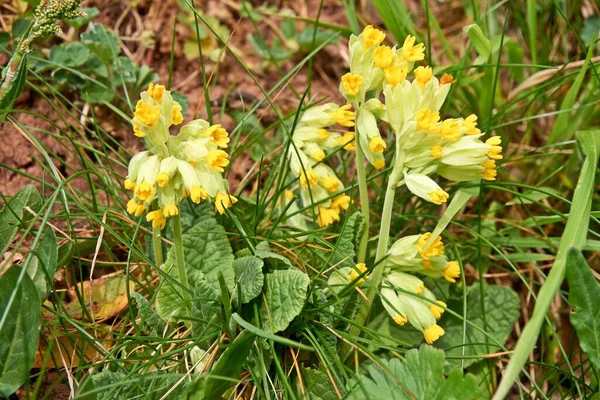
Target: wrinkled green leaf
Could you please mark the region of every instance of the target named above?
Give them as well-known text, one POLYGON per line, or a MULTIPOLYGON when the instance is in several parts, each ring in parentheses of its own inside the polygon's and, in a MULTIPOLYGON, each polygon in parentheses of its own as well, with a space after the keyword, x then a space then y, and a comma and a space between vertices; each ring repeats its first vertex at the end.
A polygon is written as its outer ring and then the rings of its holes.
POLYGON ((305 394, 307 400, 337 400, 338 396, 327 374, 323 371, 310 368, 301 368, 305 386, 305 394))
POLYGON ((18 389, 26 380, 29 376, 29 372, 34 364, 39 335, 39 329, 41 321, 40 299, 36 288, 29 276, 19 267, 10 267, 0 278, 0 396, 8 397, 18 389))
POLYGON ((317 29, 316 34, 314 30, 314 26, 308 26, 297 36, 296 40, 300 49, 306 53, 308 53, 312 51, 316 48, 326 43, 329 45, 332 44, 336 44, 339 40, 339 36, 331 40, 332 33, 321 29, 317 29))
MULTIPOLYGON (((520 314, 520 302, 517 294, 507 286, 485 286, 482 300, 480 286, 476 285, 469 288, 467 298, 467 320, 489 334, 499 343, 504 344, 514 327, 515 322, 520 314)), ((440 322, 440 326, 444 327, 446 333, 434 345, 439 348, 445 349, 447 356, 455 356, 446 360, 450 367, 461 365, 461 354, 464 342, 464 352, 465 356, 464 363, 465 368, 479 360, 477 356, 481 356, 499 350, 498 346, 483 333, 467 323, 465 343, 463 340, 463 321, 449 313, 445 313, 443 318, 440 322)), ((451 305, 457 314, 462 315, 462 302, 458 301, 451 305)))
POLYGON ((281 269, 292 268, 293 266, 292 262, 286 257, 270 250, 268 242, 260 242, 256 247, 255 252, 255 256, 260 258, 264 260, 272 260, 267 264, 276 269, 281 269))
POLYGON ((595 38, 596 42, 600 37, 600 16, 594 15, 584 20, 583 27, 581 31, 581 38, 588 47, 592 42, 592 38, 595 38))
POLYGON ((296 269, 289 269, 285 270, 277 270, 272 273, 265 275, 265 298, 266 302, 261 305, 261 314, 264 327, 270 329, 273 333, 285 330, 296 316, 300 314, 306 300, 307 290, 310 281, 307 275, 296 269))
POLYGON ((59 65, 59 67, 53 67, 56 68, 60 68, 61 66, 75 68, 84 64, 90 55, 90 49, 81 43, 79 42, 73 42, 53 46, 49 58, 50 61, 59 65))
POLYGON ((0 212, 0 256, 4 253, 14 238, 17 232, 24 222, 30 218, 31 214, 25 210, 26 206, 30 208, 34 211, 38 211, 41 206, 42 200, 36 188, 32 185, 28 185, 16 194, 4 207, 0 212))
POLYGON ((264 276, 262 271, 264 263, 260 258, 253 256, 248 256, 234 260, 234 266, 237 286, 241 292, 242 303, 247 303, 259 295, 262 290, 264 282, 264 276))
POLYGON ((355 245, 362 229, 363 218, 361 212, 356 212, 347 219, 340 236, 336 244, 335 250, 331 257, 330 264, 335 265, 339 268, 345 267, 354 268, 355 264, 355 245))
POLYGON ((165 331, 166 324, 164 322, 158 315, 154 310, 147 300, 140 294, 136 292, 132 292, 131 296, 135 301, 139 317, 141 321, 144 331, 154 334, 156 336, 162 336, 165 331))
POLYGON ((201 376, 191 385, 186 393, 186 399, 191 400, 200 400, 219 399, 227 389, 233 386, 239 381, 239 377, 244 363, 250 352, 255 338, 254 334, 244 329, 236 338, 225 350, 219 357, 215 365, 209 374, 201 376))
POLYGON ((388 399, 401 400, 408 399, 447 400, 454 399, 459 400, 478 399, 477 385, 473 377, 469 375, 464 376, 460 370, 454 370, 448 378, 444 378, 444 352, 427 345, 423 345, 418 349, 413 349, 407 352, 403 361, 395 358, 388 360, 381 360, 381 364, 389 373, 384 372, 381 367, 372 364, 367 368, 368 374, 362 374, 351 380, 348 386, 350 399, 388 399))
POLYGON ((570 315, 570 320, 577 333, 582 348, 596 367, 600 368, 600 286, 588 265, 586 260, 581 251, 575 248, 570 248, 568 253, 567 260, 566 274, 569 285, 569 301, 574 310, 570 315))
POLYGON ((98 24, 90 23, 87 31, 81 34, 81 42, 85 45, 101 59, 105 64, 111 64, 120 52, 120 49, 117 37, 102 24, 98 24))
MULTIPOLYGON (((187 277, 191 290, 195 287, 201 279, 205 279, 208 284, 218 293, 220 293, 220 287, 217 274, 222 273, 227 288, 231 292, 235 284, 234 256, 225 231, 223 227, 217 223, 213 212, 208 210, 196 218, 195 225, 182 236, 187 277)), ((163 278, 162 283, 157 296, 156 307, 158 314, 167 321, 176 315, 182 315, 183 308, 181 288, 169 279, 163 278)), ((173 247, 169 252, 165 263, 162 269, 174 279, 178 281, 177 269, 174 265, 175 256, 173 247)))

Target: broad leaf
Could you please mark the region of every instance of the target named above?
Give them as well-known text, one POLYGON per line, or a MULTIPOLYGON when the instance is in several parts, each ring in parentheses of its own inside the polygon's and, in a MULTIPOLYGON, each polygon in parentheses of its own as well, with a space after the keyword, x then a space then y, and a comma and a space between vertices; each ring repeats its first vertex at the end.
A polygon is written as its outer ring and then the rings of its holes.
MULTIPOLYGON (((235 285, 234 256, 225 231, 217 222, 212 211, 196 216, 195 225, 182 236, 182 244, 184 249, 185 265, 188 282, 192 290, 196 287, 200 280, 204 279, 215 292, 220 293, 220 287, 217 274, 222 274, 228 289, 231 292, 235 285)), ((172 278, 163 278, 157 297, 156 308, 160 316, 167 321, 178 315, 182 316, 185 309, 182 299, 181 286, 172 281, 179 282, 175 260, 174 247, 168 253, 167 260, 161 269, 172 278)))
POLYGON ((48 296, 54 275, 56 271, 58 258, 58 247, 56 238, 52 229, 48 226, 45 232, 34 255, 26 266, 27 271, 35 285, 38 291, 41 300, 44 301, 48 296))
POLYGON ((300 314, 306 300, 309 279, 306 274, 296 269, 290 269, 286 270, 277 270, 272 273, 265 275, 265 298, 266 302, 261 305, 261 313, 263 325, 272 332, 278 332, 286 329, 294 318, 300 314))
POLYGON ((27 273, 19 267, 11 267, 0 278, 0 396, 8 397, 13 393, 25 382, 34 363, 36 350, 38 345, 39 329, 41 321, 40 300, 37 290, 27 273))
POLYGON ((262 271, 264 263, 260 258, 253 256, 247 256, 235 260, 234 265, 237 287, 239 288, 235 291, 241 291, 242 302, 243 304, 247 303, 259 295, 262 290, 264 282, 264 276, 262 271))
POLYGON ((339 268, 344 267, 354 268, 355 264, 354 258, 355 254, 355 245, 358 236, 362 230, 363 219, 361 212, 356 212, 348 218, 343 228, 343 230, 336 244, 335 250, 332 254, 330 264, 335 265, 339 268))
MULTIPOLYGON (((504 286, 484 286, 482 300, 480 286, 476 285, 469 288, 467 300, 467 320, 489 334, 496 342, 504 344, 512 331, 515 323, 520 314, 520 304, 518 296, 512 289, 504 286)), ((445 349, 447 356, 454 356, 446 361, 451 366, 461 366, 462 347, 464 347, 464 368, 479 360, 477 356, 482 356, 499 350, 498 346, 482 332, 467 323, 465 342, 463 342, 463 321, 449 313, 445 313, 440 325, 444 328, 446 333, 435 344, 438 348, 445 349)), ((462 302, 449 303, 458 314, 462 314, 462 302)))
POLYGON ((239 379, 242 368, 249 354, 254 342, 255 335, 244 329, 219 357, 215 365, 209 374, 201 376, 193 383, 190 386, 186 394, 186 399, 193 400, 202 400, 219 399, 227 389, 235 385, 239 379))
POLYGON ((41 205, 41 198, 37 190, 34 186, 28 185, 16 194, 4 207, 0 212, 0 256, 4 253, 16 235, 19 229, 27 218, 31 216, 24 208, 29 207, 34 211, 38 211, 41 205))
POLYGON ((67 43, 53 46, 49 58, 54 63, 58 65, 49 67, 53 68, 68 67, 75 68, 84 64, 90 55, 90 49, 80 42, 74 42, 72 43, 67 43))
POLYGON ((102 24, 96 24, 90 23, 88 30, 81 34, 81 42, 85 45, 101 59, 104 63, 109 64, 117 57, 120 52, 119 44, 117 38, 114 33, 105 28, 102 24))
POLYGON ((396 358, 380 361, 381 366, 371 365, 367 368, 368 374, 361 375, 351 380, 348 386, 350 399, 379 399, 410 400, 414 399, 441 400, 458 399, 463 400, 478 399, 476 382, 471 375, 463 376, 462 372, 455 369, 448 379, 444 378, 444 352, 427 345, 423 345, 418 349, 413 349, 407 352, 403 361, 396 358))
POLYGON ((27 54, 23 55, 16 51, 13 56, 9 61, 7 65, 2 72, 1 77, 1 82, 2 90, 0 90, 0 122, 2 122, 10 112, 11 112, 15 102, 22 92, 26 81, 27 73, 27 54), (14 74, 9 83, 6 83, 7 76, 10 68, 14 68, 13 73, 14 74))
POLYGON ((569 301, 574 310, 570 315, 570 320, 577 333, 581 347, 596 367, 600 368, 600 286, 580 250, 574 248, 570 248, 567 258, 566 274, 569 285, 569 301))
POLYGON ((158 315, 154 310, 147 300, 140 294, 136 292, 132 292, 131 296, 135 301, 138 312, 139 317, 144 331, 151 333, 157 336, 162 336, 165 331, 166 324, 158 315))
POLYGON ((310 368, 301 368, 305 386, 305 395, 307 400, 336 400, 339 398, 326 372, 310 368))

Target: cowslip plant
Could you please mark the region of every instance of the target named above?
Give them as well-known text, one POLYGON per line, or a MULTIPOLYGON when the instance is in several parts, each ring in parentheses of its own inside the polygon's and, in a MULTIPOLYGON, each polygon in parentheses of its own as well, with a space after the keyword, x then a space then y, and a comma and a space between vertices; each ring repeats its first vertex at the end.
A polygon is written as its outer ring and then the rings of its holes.
MULTIPOLYGON (((369 231, 369 201, 365 161, 377 169, 383 169, 386 165, 385 151, 389 141, 394 149, 390 173, 388 177, 377 247, 367 294, 367 300, 360 309, 352 333, 359 333, 359 326, 365 322, 376 294, 380 289, 383 305, 397 324, 402 325, 408 322, 423 333, 427 343, 431 344, 444 334, 444 330, 435 323, 445 309, 445 303, 436 300, 416 274, 454 281, 460 276, 460 264, 444 257, 444 247, 440 237, 429 233, 404 237, 388 248, 393 205, 396 191, 402 186, 423 200, 438 205, 445 203, 449 196, 431 176, 435 174, 452 181, 496 180, 496 161, 502 159, 501 139, 494 136, 482 142, 483 134, 477 126, 477 116, 441 119, 440 110, 455 79, 446 73, 438 80, 429 66, 414 67, 415 63, 424 59, 424 44, 415 44, 415 38, 409 35, 401 47, 383 45, 385 33, 368 25, 359 36, 352 35, 349 42, 350 71, 341 78, 340 92, 355 109, 356 165, 361 207, 365 223, 358 254, 359 266, 366 262, 369 231), (388 142, 383 139, 377 119, 387 122, 392 133, 388 142), (414 78, 411 82, 408 77, 411 72, 414 78)), ((364 275, 367 269, 363 267, 352 272, 364 275)))
MULTIPOLYGON (((221 214, 238 200, 229 194, 227 182, 221 174, 229 162, 227 153, 222 149, 227 148, 229 141, 228 133, 218 124, 212 125, 201 119, 194 120, 182 127, 176 136, 170 133, 170 127, 179 125, 183 122, 182 107, 164 86, 151 83, 146 91, 142 92, 136 106, 132 122, 134 134, 144 140, 147 150, 138 153, 131 158, 124 185, 127 190, 133 190, 133 196, 127 204, 127 211, 136 216, 146 215, 146 221, 152 222, 156 263, 162 264, 160 232, 166 226, 167 218, 173 218, 174 237, 177 265, 182 285, 187 288, 179 211, 179 205, 183 199, 188 198, 196 204, 207 200, 215 203, 216 210, 221 214)), ((189 297, 189 292, 183 295, 189 297)))

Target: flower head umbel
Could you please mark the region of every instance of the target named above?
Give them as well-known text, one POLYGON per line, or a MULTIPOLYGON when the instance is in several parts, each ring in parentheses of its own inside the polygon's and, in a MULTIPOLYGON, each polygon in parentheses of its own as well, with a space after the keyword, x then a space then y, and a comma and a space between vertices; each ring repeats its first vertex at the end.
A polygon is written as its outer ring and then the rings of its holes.
POLYGON ((278 204, 278 210, 292 216, 288 219, 288 223, 299 229, 306 230, 308 221, 312 219, 321 227, 327 227, 340 220, 341 213, 349 208, 350 202, 350 197, 344 193, 344 186, 334 170, 326 164, 326 158, 329 152, 342 147, 350 151, 354 145, 354 132, 340 132, 336 125, 352 128, 355 124, 354 115, 349 105, 339 106, 333 103, 329 103, 318 106, 312 107, 304 112, 296 126, 292 136, 292 145, 288 151, 289 166, 293 176, 297 180, 297 184, 291 187, 298 193, 298 197, 290 190, 285 192, 278 204), (314 211, 305 215, 299 214, 299 204, 314 211))
POLYGON ((133 156, 129 164, 125 188, 133 191, 134 195, 127 205, 127 211, 137 217, 151 209, 152 203, 156 201, 158 208, 147 213, 146 218, 156 228, 164 228, 167 218, 178 215, 180 202, 187 197, 196 204, 204 200, 214 201, 216 210, 222 214, 238 200, 229 194, 227 182, 221 174, 229 162, 227 153, 223 150, 229 142, 228 133, 219 125, 212 125, 201 119, 194 120, 182 127, 177 135, 170 135, 170 126, 179 125, 183 122, 182 107, 172 98, 171 94, 164 86, 151 83, 146 91, 142 92, 141 97, 136 106, 132 122, 135 135, 144 139, 148 149, 133 156))

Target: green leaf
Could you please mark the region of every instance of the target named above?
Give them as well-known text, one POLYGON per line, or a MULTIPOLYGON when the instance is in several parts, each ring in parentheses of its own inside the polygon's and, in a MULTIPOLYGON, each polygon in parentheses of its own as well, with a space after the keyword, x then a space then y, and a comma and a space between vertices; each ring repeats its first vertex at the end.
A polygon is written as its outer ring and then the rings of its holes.
POLYGON ((338 268, 348 267, 353 268, 355 267, 355 245, 362 229, 363 218, 361 212, 356 212, 351 216, 349 217, 344 225, 343 229, 337 242, 333 253, 331 256, 330 265, 334 265, 338 268))
POLYGON ((111 102, 115 95, 114 91, 109 80, 104 78, 99 78, 95 81, 90 81, 85 87, 81 89, 81 96, 84 101, 94 104, 107 102, 106 103, 111 102))
POLYGON ((306 399, 309 400, 337 400, 338 398, 337 394, 327 374, 323 371, 310 368, 301 368, 302 374, 304 379, 306 399))
POLYGON ((387 29, 391 32, 396 42, 403 43, 408 34, 414 34, 414 19, 403 1, 385 0, 373 0, 373 4, 385 25, 387 29))
POLYGON ((574 310, 570 315, 570 320, 577 333, 581 347, 596 367, 600 368, 600 286, 580 250, 574 248, 570 248, 567 258, 567 266, 566 274, 569 285, 569 301, 574 310))
POLYGON ((220 356, 214 367, 209 374, 201 376, 191 385, 186 393, 186 399, 191 400, 204 400, 219 399, 227 389, 235 385, 239 380, 240 373, 254 343, 255 335, 247 330, 243 330, 236 338, 225 350, 220 356))
POLYGON ((132 83, 136 81, 135 66, 131 60, 127 57, 119 56, 114 61, 112 65, 112 69, 114 73, 113 81, 113 87, 119 87, 124 84, 128 83, 132 83))
POLYGON ((0 212, 0 255, 4 253, 13 240, 19 229, 31 215, 29 212, 25 211, 26 206, 30 208, 34 211, 38 211, 41 206, 42 200, 36 188, 32 185, 28 185, 16 194, 4 207, 0 212))
POLYGON ((114 33, 105 28, 103 25, 90 23, 88 30, 81 34, 81 42, 85 45, 101 59, 106 64, 111 64, 120 52, 118 40, 114 33))
POLYGON ((255 256, 260 258, 264 260, 273 260, 268 265, 275 269, 285 269, 294 267, 293 263, 286 257, 270 250, 269 247, 268 242, 262 242, 256 245, 255 256))
POLYGON ((2 86, 0 86, 0 122, 2 122, 11 111, 15 102, 23 90, 26 81, 27 73, 27 55, 17 52, 15 52, 2 72, 2 86), (14 71, 14 75, 8 84, 6 81, 8 70, 14 71))
POLYGON ((261 314, 264 325, 269 328, 271 332, 275 333, 286 329, 294 318, 300 314, 306 300, 308 284, 310 280, 307 275, 296 269, 289 269, 285 270, 277 270, 270 274, 265 274, 265 281, 266 285, 265 294, 265 298, 266 302, 261 305, 261 314))
MULTIPOLYGON (((484 286, 482 299, 480 286, 474 285, 469 288, 467 298, 467 320, 492 336, 500 345, 505 343, 513 329, 514 325, 520 314, 520 302, 517 293, 505 286, 484 286)), ((465 368, 477 361, 482 356, 499 350, 498 346, 482 332, 467 323, 465 340, 463 342, 463 321, 449 313, 445 313, 443 318, 440 322, 446 333, 434 344, 437 348, 445 349, 446 355, 454 357, 445 360, 450 367, 460 367, 462 360, 465 368), (465 359, 461 360, 463 346, 465 359)), ((450 305, 460 315, 462 311, 462 301, 457 301, 450 305)))
POLYGON ((413 349, 407 352, 403 361, 396 358, 388 360, 380 360, 380 364, 388 373, 378 366, 372 364, 367 369, 369 374, 359 375, 350 381, 348 388, 351 393, 349 399, 379 399, 410 400, 414 399, 441 400, 455 399, 466 400, 479 398, 476 382, 472 376, 468 375, 464 376, 460 370, 454 370, 448 379, 444 379, 444 352, 427 345, 423 345, 418 349, 413 349))
POLYGON ((492 48, 490 40, 487 38, 481 29, 476 23, 463 27, 463 31, 466 32, 470 40, 479 56, 473 64, 481 64, 487 62, 491 56, 492 48))
POLYGON ((131 296, 135 301, 138 312, 144 331, 152 333, 156 336, 160 336, 162 337, 165 330, 166 325, 162 319, 158 315, 154 310, 146 299, 140 294, 136 292, 132 292, 131 296))
POLYGON ((241 290, 242 303, 244 304, 249 302, 260 294, 262 290, 264 282, 264 276, 262 271, 264 264, 263 260, 254 256, 247 256, 235 260, 234 265, 236 280, 239 290, 241 290))
POLYGON ((539 201, 544 199, 552 195, 561 195, 560 191, 554 188, 550 187, 546 187, 542 186, 533 190, 529 190, 523 193, 521 197, 516 198, 506 203, 506 205, 527 204, 531 204, 535 201, 539 201))
MULTIPOLYGON (((235 283, 234 256, 225 231, 223 227, 219 225, 214 217, 214 213, 210 211, 199 215, 196 219, 196 224, 182 236, 187 277, 192 290, 201 279, 205 279, 215 292, 220 293, 218 274, 222 273, 227 287, 231 293, 235 283)), ((178 279, 177 270, 174 266, 175 255, 172 247, 162 268, 173 279, 164 279, 157 295, 156 308, 159 315, 167 321, 176 315, 184 315, 180 312, 184 310, 182 302, 183 298, 180 286, 171 282, 178 279)))
POLYGON ((52 228, 47 227, 43 237, 41 240, 34 257, 33 256, 25 267, 27 271, 38 291, 40 299, 43 301, 47 299, 52 282, 49 282, 48 279, 52 280, 56 271, 58 259, 58 248, 57 241, 52 228))
POLYGON ((331 40, 332 34, 329 32, 321 29, 317 29, 316 34, 314 26, 308 26, 297 36, 296 40, 301 50, 307 53, 324 44, 336 44, 339 40, 339 36, 331 40))
POLYGON ((592 38, 595 38, 597 41, 600 37, 600 16, 596 15, 592 16, 584 20, 583 27, 581 31, 581 38, 588 47, 592 42, 592 38))
POLYGON ((35 359, 35 353, 38 345, 39 331, 41 320, 40 299, 36 288, 26 272, 19 267, 10 267, 0 278, 0 396, 8 397, 18 389, 29 377, 29 371, 33 367, 35 359))
POLYGON ((58 67, 52 65, 52 68, 68 67, 75 68, 84 64, 90 55, 90 49, 78 41, 71 43, 67 43, 53 46, 49 58, 50 61, 58 65, 58 67))

